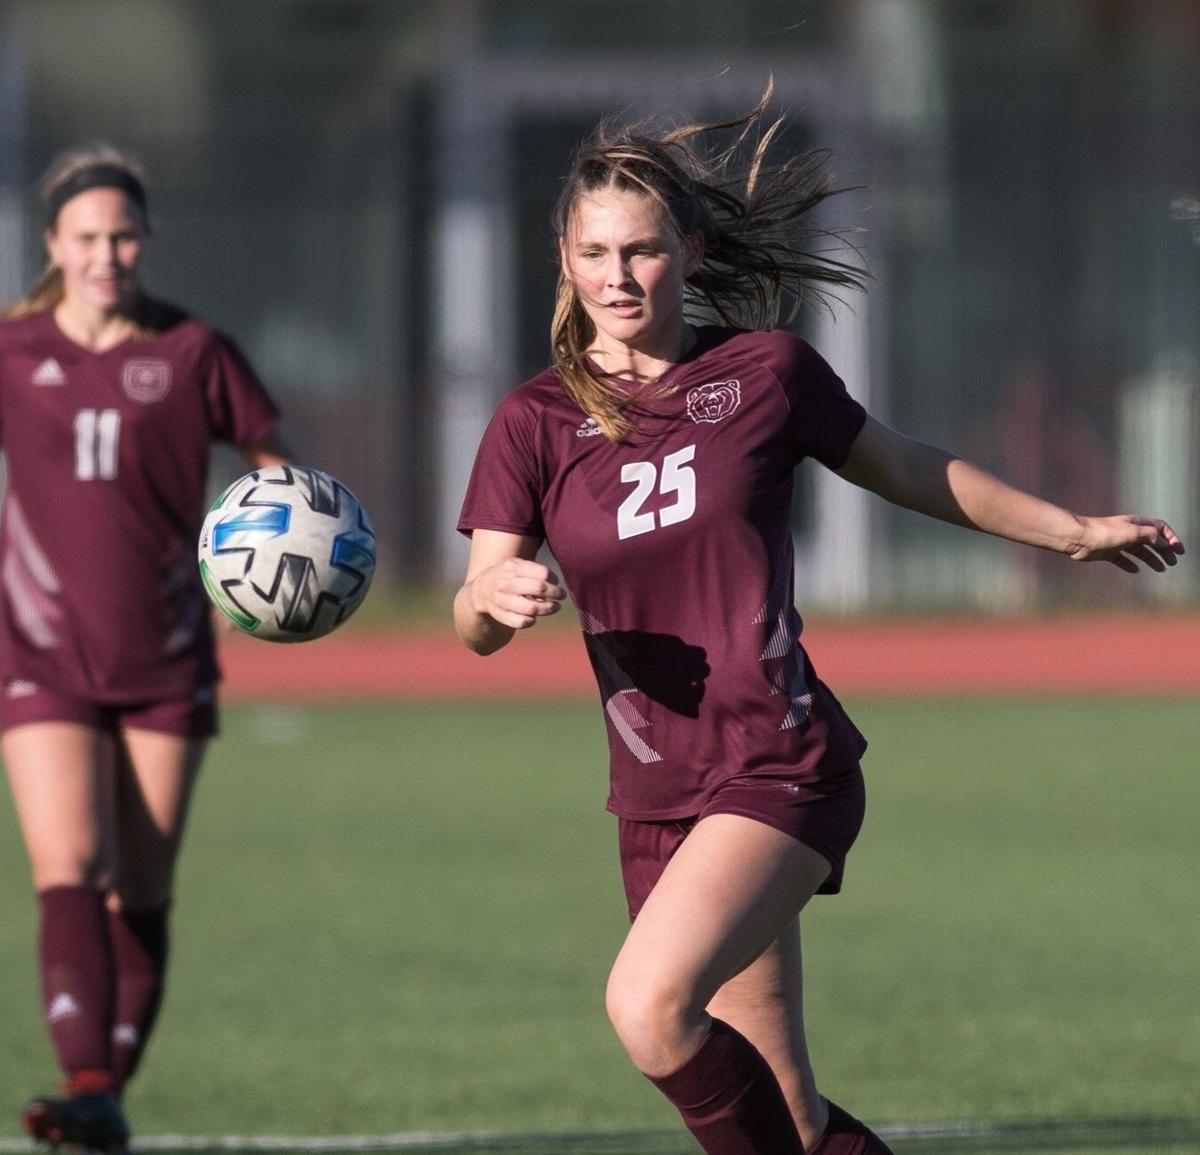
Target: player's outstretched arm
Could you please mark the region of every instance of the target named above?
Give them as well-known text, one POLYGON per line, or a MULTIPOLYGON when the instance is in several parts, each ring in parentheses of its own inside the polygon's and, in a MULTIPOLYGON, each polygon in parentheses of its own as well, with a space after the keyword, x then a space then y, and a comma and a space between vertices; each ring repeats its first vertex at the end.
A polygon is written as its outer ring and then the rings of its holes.
POLYGON ((1175 564, 1185 547, 1175 531, 1162 519, 1132 515, 1109 517, 1083 517, 1011 486, 969 462, 942 449, 909 438, 869 417, 838 475, 896 504, 944 521, 1053 551, 1077 561, 1106 560, 1133 574, 1143 565, 1158 573, 1175 564))
POLYGON ((544 565, 534 560, 540 544, 539 539, 489 530, 475 530, 472 535, 466 579, 454 598, 454 620, 457 633, 467 647, 484 656, 505 646, 518 630, 531 628, 542 617, 558 612, 567 594, 557 576, 544 565))

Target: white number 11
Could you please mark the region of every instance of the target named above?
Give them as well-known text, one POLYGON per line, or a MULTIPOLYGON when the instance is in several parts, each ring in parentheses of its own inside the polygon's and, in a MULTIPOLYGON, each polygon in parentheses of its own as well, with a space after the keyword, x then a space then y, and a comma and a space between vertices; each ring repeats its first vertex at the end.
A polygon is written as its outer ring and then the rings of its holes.
POLYGON ((74 423, 75 439, 75 459, 76 477, 82 481, 101 480, 112 480, 116 478, 118 465, 118 446, 120 427, 120 412, 114 409, 82 409, 77 412, 74 423))
POLYGON ((618 537, 624 539, 685 521, 695 513, 696 489, 694 469, 686 463, 694 460, 695 444, 663 457, 661 474, 653 462, 644 461, 627 463, 621 469, 621 481, 635 485, 635 489, 622 502, 617 512, 618 537), (678 494, 675 503, 656 512, 643 510, 646 500, 655 491, 656 486, 661 495, 678 494))

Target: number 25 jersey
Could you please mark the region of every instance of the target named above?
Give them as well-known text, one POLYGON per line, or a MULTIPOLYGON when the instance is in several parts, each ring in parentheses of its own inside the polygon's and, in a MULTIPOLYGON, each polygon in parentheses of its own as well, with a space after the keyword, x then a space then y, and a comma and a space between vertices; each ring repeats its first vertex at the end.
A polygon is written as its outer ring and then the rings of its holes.
POLYGON ((857 760, 866 743, 814 671, 799 641, 802 623, 795 609, 791 510, 793 469, 806 456, 834 469, 843 464, 866 415, 820 355, 792 334, 703 327, 687 355, 625 410, 638 427, 622 444, 613 445, 565 394, 551 369, 505 396, 481 441, 459 523, 460 531, 495 530, 543 539, 552 551, 575 604, 603 704, 610 748, 610 809, 626 819, 661 820, 698 814, 711 790, 729 779, 750 775, 798 785, 857 760))

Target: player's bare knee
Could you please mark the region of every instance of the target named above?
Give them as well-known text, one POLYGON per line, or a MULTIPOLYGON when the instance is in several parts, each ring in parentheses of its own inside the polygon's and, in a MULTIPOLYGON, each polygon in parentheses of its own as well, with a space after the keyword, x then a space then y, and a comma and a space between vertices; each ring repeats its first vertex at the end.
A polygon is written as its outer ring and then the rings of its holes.
POLYGON ((106 890, 114 884, 116 873, 111 864, 104 855, 57 856, 34 860, 32 870, 35 890, 42 891, 56 887, 83 887, 106 890))
POLYGON ((606 992, 606 1007, 610 1021, 631 1059, 639 1069, 653 1074, 662 1064, 662 1057, 677 1051, 698 1013, 693 995, 684 985, 671 981, 665 976, 643 975, 636 977, 614 971, 606 992))

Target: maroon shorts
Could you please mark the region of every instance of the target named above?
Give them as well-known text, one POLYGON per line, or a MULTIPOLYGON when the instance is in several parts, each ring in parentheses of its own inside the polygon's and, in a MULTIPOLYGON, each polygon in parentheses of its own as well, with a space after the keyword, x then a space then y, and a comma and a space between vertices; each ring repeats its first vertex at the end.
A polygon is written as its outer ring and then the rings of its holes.
POLYGON ((785 783, 775 778, 744 776, 728 780, 716 789, 700 813, 679 819, 657 821, 619 820, 619 842, 622 873, 631 922, 636 916, 676 850, 699 821, 712 814, 733 814, 751 818, 792 836, 829 860, 831 871, 817 891, 825 895, 840 892, 845 859, 861 827, 865 810, 865 790, 861 769, 857 764, 814 784, 785 783))
POLYGON ((217 707, 215 686, 203 687, 188 695, 124 704, 101 703, 59 690, 37 685, 21 679, 8 679, 0 690, 0 732, 28 723, 58 721, 76 723, 113 734, 123 729, 141 729, 189 739, 209 739, 217 733, 217 707))

